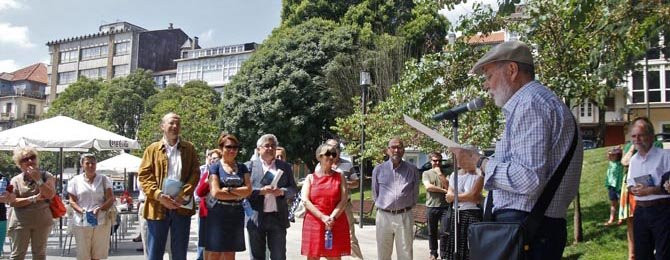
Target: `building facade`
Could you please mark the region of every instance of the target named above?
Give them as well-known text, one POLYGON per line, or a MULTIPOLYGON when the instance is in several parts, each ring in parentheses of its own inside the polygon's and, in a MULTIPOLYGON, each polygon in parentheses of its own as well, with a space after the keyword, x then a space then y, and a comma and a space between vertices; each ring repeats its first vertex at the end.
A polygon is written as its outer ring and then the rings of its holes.
POLYGON ((47 83, 47 68, 45 64, 39 63, 9 73, 0 73, 0 130, 8 129, 16 126, 16 121, 30 121, 39 119, 43 112, 46 98, 45 91, 47 83))
POLYGON ((201 80, 207 82, 209 86, 215 89, 216 91, 221 92, 224 85, 230 82, 231 78, 239 71, 244 61, 246 61, 257 48, 258 44, 252 42, 243 44, 231 45, 208 48, 194 49, 185 48, 182 50, 180 59, 176 59, 177 67, 175 77, 176 83, 183 86, 187 82, 193 80, 201 80))
POLYGON ((97 33, 52 41, 46 43, 49 49, 51 65, 48 66, 49 83, 46 89, 47 100, 51 101, 70 84, 75 82, 79 77, 110 79, 125 76, 139 68, 155 71, 163 71, 177 68, 174 60, 180 57, 181 47, 189 38, 182 30, 173 28, 171 23, 168 29, 151 31, 127 22, 116 22, 108 24, 101 25, 97 33))

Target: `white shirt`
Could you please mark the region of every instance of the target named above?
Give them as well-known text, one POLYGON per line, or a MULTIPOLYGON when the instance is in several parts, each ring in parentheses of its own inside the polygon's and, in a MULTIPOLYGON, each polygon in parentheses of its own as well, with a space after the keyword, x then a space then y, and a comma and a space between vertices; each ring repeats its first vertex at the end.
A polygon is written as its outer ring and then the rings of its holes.
MULTIPOLYGON (((275 212, 279 211, 277 209, 276 198, 274 195, 270 194, 265 194, 264 201, 264 212, 275 212)), ((276 176, 278 174, 278 170, 276 167, 275 160, 274 160, 269 164, 268 164, 263 160, 261 159, 263 174, 267 173, 268 171, 276 176)))
POLYGON ((166 139, 164 141, 165 147, 168 159, 168 168, 167 173, 168 173, 167 177, 170 179, 179 180, 181 179, 181 170, 182 166, 181 155, 179 150, 178 145, 180 141, 178 137, 178 139, 174 146, 170 146, 166 139))
MULTIPOLYGON (((670 171, 670 151, 655 147, 651 147, 646 156, 642 157, 638 151, 631 159, 629 167, 629 171, 627 181, 628 186, 636 186, 635 178, 646 175, 651 175, 655 187, 656 186, 661 186, 661 178, 664 173, 670 171)), ((653 194, 655 195, 639 196, 634 196, 636 201, 648 201, 666 198, 670 198, 670 195, 663 195, 653 194)))
MULTIPOLYGON (((471 174, 458 174, 458 194, 464 194, 474 189, 476 181, 482 176, 471 174)), ((479 209, 476 203, 471 202, 459 201, 459 210, 464 210, 479 209)), ((449 184, 452 189, 454 189, 453 183, 455 183, 454 178, 454 173, 450 177, 449 184)))
MULTIPOLYGON (((67 191, 74 196, 77 197, 77 204, 85 211, 91 211, 96 208, 102 206, 105 200, 104 196, 105 188, 112 189, 112 183, 110 179, 105 176, 97 173, 92 183, 88 183, 85 178, 85 174, 79 174, 71 179, 68 183, 67 191)), ((91 226, 86 220, 84 214, 74 213, 74 221, 73 225, 78 226, 91 226)), ((105 212, 101 211, 97 215, 98 225, 102 225, 106 219, 105 212)))

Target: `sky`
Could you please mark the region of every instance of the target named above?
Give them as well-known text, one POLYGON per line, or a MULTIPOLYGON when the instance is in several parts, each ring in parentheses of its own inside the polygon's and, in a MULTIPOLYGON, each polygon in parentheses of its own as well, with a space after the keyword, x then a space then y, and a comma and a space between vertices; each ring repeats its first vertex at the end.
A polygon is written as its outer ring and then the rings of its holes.
MULTIPOLYGON (((197 36, 202 47, 210 47, 251 42, 262 43, 280 23, 281 0, 208 0, 188 1, 164 0, 0 0, 0 72, 11 72, 38 62, 49 63, 49 56, 46 42, 50 41, 96 33, 100 25, 120 21, 126 21, 149 30, 166 29, 171 22, 175 28, 180 28, 191 37, 197 36)), ((470 12, 473 0, 461 5, 450 11, 446 10, 439 11, 453 23, 457 21, 459 15, 470 12)), ((483 0, 477 1, 495 5, 496 0, 483 0)))

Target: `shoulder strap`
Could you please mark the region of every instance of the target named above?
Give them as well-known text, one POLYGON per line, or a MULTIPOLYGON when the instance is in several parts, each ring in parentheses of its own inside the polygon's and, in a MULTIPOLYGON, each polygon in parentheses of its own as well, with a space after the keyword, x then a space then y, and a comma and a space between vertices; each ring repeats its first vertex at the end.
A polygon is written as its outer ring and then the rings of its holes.
POLYGON ((530 213, 525 222, 528 238, 532 239, 537 231, 545 212, 554 196, 566 172, 575 151, 578 140, 578 126, 573 117, 574 126, 575 128, 571 146, 568 152, 564 157, 547 184, 546 184, 544 189, 530 213))

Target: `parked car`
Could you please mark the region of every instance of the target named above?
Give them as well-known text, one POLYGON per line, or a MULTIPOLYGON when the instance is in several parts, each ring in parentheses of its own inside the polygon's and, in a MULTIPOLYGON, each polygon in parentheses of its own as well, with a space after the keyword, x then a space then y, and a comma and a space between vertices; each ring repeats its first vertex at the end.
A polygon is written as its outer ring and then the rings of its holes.
POLYGON ((596 144, 595 141, 589 140, 583 140, 583 149, 586 150, 596 148, 596 144))
MULTIPOLYGON (((442 158, 440 167, 442 172, 448 175, 452 173, 453 171, 453 167, 451 160, 445 159, 443 159, 442 158)), ((428 170, 432 168, 431 163, 430 161, 429 161, 425 163, 419 168, 419 172, 421 172, 421 173, 428 170)))

